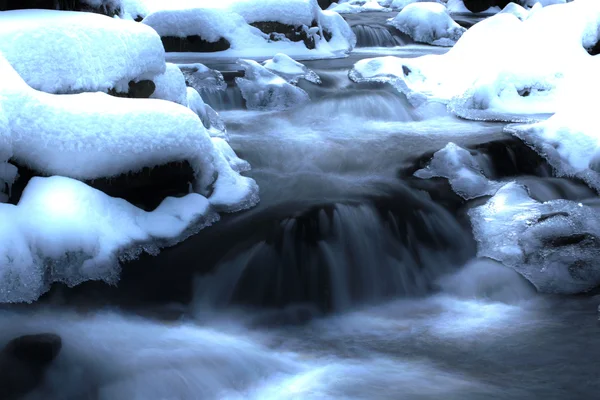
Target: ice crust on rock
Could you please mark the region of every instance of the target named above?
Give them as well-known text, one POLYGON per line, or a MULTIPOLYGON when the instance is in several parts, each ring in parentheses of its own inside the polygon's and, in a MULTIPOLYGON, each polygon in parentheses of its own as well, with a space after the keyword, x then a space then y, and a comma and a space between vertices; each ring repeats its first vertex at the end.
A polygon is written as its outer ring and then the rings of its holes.
POLYGON ((513 182, 505 185, 484 205, 470 210, 469 214, 478 246, 478 256, 494 259, 514 269, 531 282, 540 292, 570 294, 585 292, 600 285, 600 268, 597 262, 600 252, 600 215, 595 208, 571 201, 563 200, 554 200, 542 203, 532 199, 524 187, 513 182))
POLYGON ((405 7, 394 18, 389 20, 389 23, 402 32, 408 35, 416 41, 433 45, 449 47, 453 46, 466 30, 455 22, 450 16, 445 6, 442 4, 426 2, 411 3, 405 7))
POLYGON ((289 83, 281 77, 271 72, 255 61, 251 60, 238 60, 238 64, 245 70, 245 74, 243 78, 239 77, 235 77, 236 85, 240 88, 242 95, 246 101, 247 108, 252 110, 277 111, 289 109, 301 105, 310 101, 309 95, 303 90, 289 83))
POLYGON ((594 81, 598 64, 598 59, 587 52, 598 43, 600 28, 600 2, 589 0, 579 0, 573 2, 545 7, 530 12, 527 18, 522 21, 511 13, 501 13, 479 22, 465 32, 453 48, 443 55, 429 55, 411 59, 406 58, 384 57, 362 60, 356 63, 349 76, 356 81, 369 81, 388 82, 406 95, 413 105, 417 106, 427 101, 445 102, 452 113, 464 118, 478 120, 495 120, 517 122, 529 122, 544 118, 557 111, 562 101, 568 102, 582 95, 588 81, 594 81))
POLYGON ((192 193, 180 198, 167 198, 153 212, 146 212, 121 199, 111 197, 78 181, 68 178, 55 176, 48 178, 33 177, 17 205, 0 204, 0 261, 0 302, 33 302, 55 282, 62 282, 72 286, 88 280, 101 280, 114 285, 118 280, 120 269, 119 262, 137 257, 142 252, 157 254, 159 249, 179 242, 203 228, 217 221, 219 217, 204 196, 192 193))
POLYGON ((156 0, 125 0, 124 5, 124 17, 133 19, 138 15, 144 17, 143 23, 152 27, 162 36, 186 37, 196 35, 209 42, 216 42, 224 38, 230 45, 229 49, 216 52, 218 56, 239 57, 259 57, 270 56, 282 52, 295 57, 322 58, 341 56, 352 50, 357 41, 349 26, 340 15, 334 12, 321 10, 316 0, 288 0, 284 2, 277 0, 226 0, 217 2, 210 0, 172 0, 168 2, 156 0), (269 35, 250 25, 256 22, 276 22, 309 30, 316 23, 316 32, 312 35, 316 40, 314 49, 308 49, 302 41, 294 42, 287 40, 272 40, 269 35), (325 30, 331 36, 325 39, 325 30))
POLYGON ((28 84, 35 89, 50 93, 70 93, 86 91, 106 91, 113 88, 127 93, 129 81, 142 78, 147 79, 164 71, 165 67, 165 52, 160 38, 154 30, 147 26, 130 21, 125 21, 97 14, 91 13, 45 10, 18 10, 0 12, 0 51, 28 84))
POLYGON ((503 184, 500 182, 489 180, 484 174, 476 158, 467 150, 462 148, 451 142, 442 149, 436 152, 430 162, 426 167, 415 172, 414 176, 423 179, 427 179, 435 177, 440 177, 447 178, 454 192, 466 200, 488 195, 493 195, 503 184))
POLYGON ((321 84, 321 78, 314 72, 301 63, 294 60, 290 57, 282 53, 278 53, 271 59, 266 61, 262 64, 266 69, 283 78, 288 82, 295 85, 301 78, 316 84, 321 84))

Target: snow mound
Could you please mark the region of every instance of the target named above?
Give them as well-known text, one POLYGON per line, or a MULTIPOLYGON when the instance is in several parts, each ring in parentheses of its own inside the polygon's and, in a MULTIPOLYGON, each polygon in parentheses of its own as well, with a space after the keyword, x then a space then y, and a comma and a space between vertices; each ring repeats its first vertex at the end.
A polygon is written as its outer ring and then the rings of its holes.
MULTIPOLYGON (((588 97, 582 97, 579 101, 561 107, 559 111, 547 120, 531 125, 510 125, 504 130, 515 135, 533 147, 540 155, 544 156, 553 167, 557 175, 580 178, 597 191, 600 192, 600 134, 597 120, 595 103, 589 101, 588 97)), ((595 90, 589 86, 585 89, 592 93, 600 87, 597 83, 595 90)))
POLYGON ((283 78, 291 84, 297 84, 299 79, 304 79, 312 83, 321 84, 321 79, 315 72, 309 69, 304 65, 294 60, 290 57, 282 53, 278 53, 271 59, 263 62, 263 66, 268 70, 283 78))
POLYGON ((443 4, 444 0, 394 0, 388 5, 391 9, 400 11, 402 10, 407 6, 411 4, 418 3, 436 3, 443 4))
POLYGON ((187 90, 185 78, 183 74, 177 65, 167 62, 165 72, 157 76, 153 80, 156 87, 154 93, 149 97, 156 99, 161 99, 187 106, 187 90))
POLYGON ((560 101, 568 99, 569 92, 574 86, 573 81, 581 82, 581 76, 593 81, 590 64, 596 66, 597 60, 588 53, 598 42, 600 28, 600 2, 592 0, 579 0, 571 3, 548 6, 531 13, 523 22, 512 13, 501 13, 486 19, 467 30, 454 47, 444 55, 429 55, 412 59, 385 57, 362 60, 356 63, 349 76, 354 80, 388 82, 406 95, 415 107, 426 101, 446 102, 452 112, 466 119, 527 122, 545 117, 556 111, 560 101))
POLYGON ((139 15, 144 17, 143 23, 155 29, 161 37, 180 37, 198 36, 203 40, 214 43, 224 39, 229 45, 228 49, 215 52, 217 56, 238 57, 264 57, 283 52, 294 57, 322 58, 343 56, 355 46, 356 39, 350 27, 339 14, 329 11, 322 11, 318 5, 317 0, 290 0, 283 2, 279 0, 228 0, 216 2, 205 0, 194 1, 186 0, 176 0, 165 2, 154 0, 127 0, 124 4, 124 15, 129 18, 139 15), (274 22, 298 28, 316 41, 313 48, 309 49, 302 40, 293 42, 282 33, 269 35, 250 25, 259 22, 274 22))
POLYGON ((423 2, 408 4, 395 18, 389 20, 389 23, 418 42, 426 43, 439 46, 452 47, 466 30, 455 22, 450 16, 445 6, 437 3, 423 2))
POLYGON ((488 180, 485 176, 476 158, 468 151, 451 142, 442 149, 436 152, 433 157, 428 166, 415 172, 414 176, 423 179, 429 179, 435 177, 440 177, 447 178, 454 192, 466 200, 488 195, 493 195, 503 184, 499 182, 488 180))
POLYGON ((142 252, 156 254, 160 248, 173 245, 218 220, 218 215, 203 196, 193 193, 181 198, 166 198, 157 209, 151 212, 142 211, 124 200, 111 197, 78 181, 63 177, 35 178, 29 182, 17 206, 0 203, 0 257, 3 261, 0 267, 0 302, 32 302, 47 290, 53 282, 62 282, 72 286, 88 280, 101 280, 114 285, 118 280, 120 269, 119 262, 137 257, 142 252))
POLYGON ((567 200, 555 200, 543 203, 537 202, 530 197, 524 187, 510 182, 503 187, 484 205, 469 211, 475 237, 478 243, 478 256, 494 259, 514 269, 531 282, 540 292, 570 294, 586 292, 600 285, 600 269, 597 262, 600 252, 600 217, 597 209, 567 200))
POLYGON ((245 100, 246 100, 247 109, 277 111, 289 109, 301 105, 310 101, 308 94, 303 90, 290 84, 284 79, 268 70, 255 61, 249 60, 239 60, 238 63, 245 71, 245 77, 235 77, 236 83, 240 89, 245 100))
POLYGON ((382 6, 381 3, 374 0, 367 1, 363 0, 353 0, 345 1, 341 0, 337 3, 332 3, 327 10, 342 14, 351 14, 363 12, 383 11, 384 12, 392 10, 387 7, 382 6))
POLYGON ((239 158, 229 144, 224 138, 218 137, 213 137, 212 140, 213 144, 218 151, 223 155, 231 167, 234 171, 239 172, 247 171, 251 169, 250 164, 246 161, 239 158))
POLYGON ((165 64, 164 49, 160 38, 154 30, 144 25, 129 21, 125 21, 97 14, 89 13, 46 10, 18 10, 0 12, 0 51, 29 85, 36 89, 51 93, 70 93, 86 91, 105 91, 114 88, 122 92, 128 92, 128 82, 143 77, 147 78, 164 72, 165 64))

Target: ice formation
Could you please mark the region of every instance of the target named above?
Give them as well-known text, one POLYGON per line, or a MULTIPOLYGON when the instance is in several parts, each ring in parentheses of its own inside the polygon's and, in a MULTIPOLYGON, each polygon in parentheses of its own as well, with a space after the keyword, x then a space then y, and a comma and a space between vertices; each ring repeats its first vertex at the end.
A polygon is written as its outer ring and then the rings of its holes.
POLYGON ((303 104, 310 101, 308 94, 303 90, 289 83, 281 77, 271 72, 257 62, 250 60, 239 60, 238 63, 245 69, 245 75, 243 78, 237 77, 235 80, 242 93, 248 109, 259 110, 286 110, 303 104))
POLYGON ((415 172, 414 176, 424 179, 439 177, 447 178, 453 190, 463 198, 467 200, 487 195, 493 195, 504 184, 486 178, 475 156, 453 143, 448 143, 444 148, 436 152, 433 157, 428 166, 415 172))
POLYGON ((597 62, 590 53, 597 44, 600 21, 600 2, 592 0, 579 0, 574 2, 549 6, 529 12, 529 16, 523 21, 511 13, 501 13, 486 19, 470 28, 450 51, 443 55, 429 55, 412 59, 391 57, 383 57, 362 60, 356 63, 349 76, 356 81, 373 81, 388 82, 406 95, 415 106, 431 100, 447 103, 452 112, 464 118, 479 120, 495 120, 523 122, 539 119, 557 111, 560 102, 582 94, 573 92, 572 88, 584 88, 586 80, 594 80, 592 73, 597 62))
POLYGON ((165 52, 160 38, 154 30, 144 25, 129 21, 125 21, 97 14, 76 12, 45 10, 18 10, 0 12, 0 51, 26 82, 33 88, 50 93, 70 93, 86 91, 106 91, 113 88, 122 92, 127 92, 129 80, 146 79, 165 71, 165 52))
POLYGON ((294 60, 290 57, 282 53, 278 53, 271 59, 263 62, 263 66, 268 70, 283 78, 290 83, 295 85, 301 78, 316 84, 320 84, 322 79, 313 71, 309 69, 304 65, 294 60))
POLYGON ((239 57, 262 57, 284 52, 290 56, 314 58, 339 57, 352 49, 356 42, 353 32, 341 16, 334 12, 321 10, 316 0, 290 0, 283 2, 279 0, 225 0, 217 2, 209 0, 175 0, 167 2, 155 0, 127 0, 123 2, 124 16, 128 18, 144 17, 143 23, 153 28, 163 37, 179 37, 198 36, 208 42, 214 43, 223 39, 229 44, 229 48, 215 53, 220 56, 239 57), (281 36, 265 34, 251 24, 260 22, 274 22, 300 28, 309 36, 315 40, 315 49, 309 49, 303 41, 293 42, 281 36))
POLYGON ((439 46, 444 46, 449 47, 453 46, 466 30, 455 22, 450 16, 445 6, 441 4, 428 2, 419 2, 408 5, 392 19, 390 19, 389 23, 418 42, 426 43, 439 46))
POLYGON ((478 256, 494 259, 514 269, 526 278, 541 292, 570 294, 584 292, 597 287, 600 283, 600 269, 597 262, 600 252, 600 218, 597 209, 576 202, 564 200, 554 200, 542 203, 533 200, 524 187, 514 183, 509 183, 501 188, 486 204, 469 211, 475 237, 478 243, 478 256))

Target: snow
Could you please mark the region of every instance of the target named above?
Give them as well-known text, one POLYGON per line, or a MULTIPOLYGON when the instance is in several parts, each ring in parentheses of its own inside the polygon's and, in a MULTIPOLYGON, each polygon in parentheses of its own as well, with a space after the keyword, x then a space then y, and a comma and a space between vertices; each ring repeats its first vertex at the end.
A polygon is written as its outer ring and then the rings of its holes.
POLYGON ((483 173, 482 169, 477 160, 470 152, 450 142, 442 149, 436 152, 433 157, 428 166, 415 172, 414 176, 423 179, 429 179, 435 177, 440 177, 447 178, 454 192, 467 200, 488 195, 493 195, 503 184, 499 182, 488 180, 483 173))
POLYGON ((211 208, 207 199, 198 194, 193 193, 181 198, 166 198, 157 209, 151 212, 142 211, 124 200, 111 197, 76 180, 57 176, 48 178, 34 177, 29 183, 17 206, 0 203, 0 257, 3 261, 0 268, 0 302, 33 302, 47 290, 52 282, 64 282, 71 287, 87 280, 101 280, 114 285, 117 281, 120 270, 119 261, 135 258, 141 252, 156 254, 161 247, 169 246, 183 240, 200 229, 217 221, 220 217, 211 208))
POLYGON ((313 71, 309 69, 304 65, 294 60, 285 54, 281 53, 277 53, 272 59, 264 61, 262 65, 268 70, 283 78, 288 82, 292 84, 297 84, 299 79, 302 78, 312 83, 318 84, 322 83, 320 77, 313 71))
POLYGON ((371 1, 357 0, 352 0, 348 1, 340 1, 336 3, 332 3, 327 10, 342 14, 350 14, 363 12, 384 11, 390 11, 390 8, 385 7, 376 1, 372 0, 371 1))
POLYGON ((69 93, 87 91, 106 91, 112 88, 127 93, 129 81, 148 78, 163 72, 165 67, 165 55, 161 40, 154 30, 144 25, 92 13, 45 10, 18 10, 0 12, 0 51, 29 85, 36 89, 51 93, 69 93))
POLYGON ((429 55, 412 59, 389 57, 362 60, 356 63, 349 76, 354 80, 388 82, 406 95, 413 105, 417 106, 429 101, 446 103, 454 114, 467 119, 527 122, 545 117, 557 111, 561 102, 569 98, 569 92, 576 86, 572 83, 585 75, 589 81, 595 75, 590 75, 597 61, 585 51, 597 42, 600 23, 600 2, 592 0, 579 0, 574 2, 541 8, 534 12, 530 11, 528 18, 522 21, 510 13, 501 13, 481 21, 465 32, 457 44, 444 55, 429 55))
POLYGON ((407 5, 397 16, 389 20, 389 23, 418 42, 441 46, 449 47, 453 46, 466 30, 455 22, 450 16, 445 6, 437 3, 421 2, 407 5))
POLYGON ((167 63, 165 72, 163 74, 156 76, 153 80, 156 87, 154 93, 150 96, 151 98, 167 100, 183 105, 187 106, 187 91, 186 82, 183 74, 177 65, 171 63, 167 63))
POLYGON ((597 209, 568 200, 554 200, 543 203, 537 202, 530 197, 525 187, 510 182, 503 187, 484 205, 469 211, 475 237, 478 243, 478 256, 494 259, 514 269, 531 282, 540 292, 570 294, 585 292, 600 285, 600 270, 597 261, 600 251, 600 221, 597 209))
POLYGON ((356 40, 352 30, 340 15, 334 12, 321 10, 316 0, 291 0, 283 2, 279 0, 228 0, 216 2, 207 0, 183 0, 164 2, 153 0, 127 0, 124 4, 124 17, 131 18, 140 15, 145 16, 143 23, 153 28, 162 36, 182 37, 197 35, 209 42, 215 42, 222 38, 226 39, 230 44, 230 49, 213 53, 201 53, 205 56, 249 57, 269 57, 282 52, 294 57, 315 58, 340 57, 344 55, 354 47, 356 40), (293 42, 287 40, 271 41, 268 35, 250 25, 250 23, 272 21, 294 26, 303 26, 306 31, 316 22, 316 49, 308 50, 303 42, 293 42), (333 36, 329 42, 324 39, 323 30, 328 31, 333 36))
POLYGON ((239 158, 229 144, 224 138, 220 137, 213 137, 212 140, 214 146, 225 158, 233 170, 237 172, 247 171, 251 169, 250 164, 246 161, 239 158))
MULTIPOLYGON (((463 0, 447 0, 447 8, 451 14, 458 13, 466 13, 471 14, 471 11, 467 9, 464 4, 463 0)), ((496 7, 491 7, 479 14, 494 14, 500 12, 500 8, 495 6, 496 7)))
POLYGON ((236 85, 240 88, 242 95, 246 101, 247 108, 253 110, 261 110, 265 111, 284 110, 292 108, 301 105, 310 101, 308 94, 303 90, 289 83, 284 79, 279 76, 274 74, 258 63, 252 60, 239 60, 238 63, 245 70, 245 74, 243 78, 239 77, 235 77, 236 85))

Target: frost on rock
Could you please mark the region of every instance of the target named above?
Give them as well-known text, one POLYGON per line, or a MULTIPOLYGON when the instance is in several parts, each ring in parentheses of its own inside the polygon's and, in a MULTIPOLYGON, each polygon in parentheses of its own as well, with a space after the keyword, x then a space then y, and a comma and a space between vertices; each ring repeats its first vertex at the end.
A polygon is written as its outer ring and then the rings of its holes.
POLYGON ((444 55, 428 55, 412 59, 406 58, 384 57, 362 60, 356 63, 349 75, 355 81, 369 81, 388 82, 406 95, 413 105, 417 106, 427 101, 447 103, 449 110, 460 117, 476 120, 495 120, 517 122, 527 122, 544 118, 557 111, 559 103, 578 95, 572 88, 577 87, 585 90, 586 83, 581 86, 573 85, 574 81, 579 83, 595 79, 598 60, 592 55, 599 40, 600 24, 600 2, 593 0, 580 0, 541 8, 536 11, 530 11, 528 17, 522 21, 512 13, 501 13, 479 22, 465 32, 455 45, 444 55))
MULTIPOLYGON (((553 116, 546 120, 535 124, 527 125, 510 125, 504 130, 515 135, 530 145, 552 165, 557 176, 579 177, 595 190, 600 192, 600 133, 598 129, 596 104, 590 101, 588 97, 582 93, 578 101, 574 101, 570 104, 564 104, 553 116)), ((588 82, 588 86, 581 86, 582 91, 593 93, 600 87, 600 81, 597 81, 593 87, 589 85, 593 82, 588 82)))
POLYGON ((50 93, 72 93, 86 91, 107 91, 114 88, 121 92, 127 92, 129 81, 141 78, 147 79, 164 71, 165 65, 165 52, 160 38, 153 29, 138 23, 111 18, 99 14, 48 10, 18 10, 0 12, 0 51, 26 82, 33 88, 50 93))
POLYGON ((142 252, 157 254, 160 248, 173 245, 218 220, 218 215, 203 196, 193 193, 181 198, 167 198, 153 212, 146 212, 119 198, 113 198, 76 180, 57 176, 48 178, 35 177, 30 181, 17 206, 0 203, 0 261, 0 303, 11 302, 32 302, 49 289, 52 282, 62 282, 72 287, 86 280, 101 280, 114 285, 118 280, 120 269, 119 262, 137 257, 142 252))
POLYGON ((204 41, 206 45, 219 44, 210 51, 221 56, 234 57, 269 57, 281 52, 294 56, 317 58, 340 57, 353 49, 356 43, 356 39, 350 27, 340 15, 334 12, 321 10, 316 0, 288 0, 284 2, 280 0, 239 0, 207 1, 172 0, 168 2, 153 0, 125 0, 124 5, 124 17, 133 18, 137 15, 144 17, 142 23, 154 28, 161 37, 180 38, 196 37, 204 41), (300 35, 304 35, 307 40, 295 40, 295 36, 288 37, 285 32, 264 32, 251 24, 266 24, 275 23, 284 25, 300 35))
POLYGON ((457 24, 450 16, 445 6, 442 4, 426 2, 420 2, 407 5, 395 18, 389 20, 389 23, 402 32, 410 36, 414 41, 440 46, 452 47, 458 41, 466 29, 457 24))
POLYGON ((256 62, 251 60, 239 60, 238 63, 245 69, 245 75, 243 78, 237 77, 235 80, 245 100, 246 100, 247 109, 277 111, 289 109, 306 103, 311 100, 308 95, 304 90, 292 85, 279 76, 271 72, 256 62))
POLYGON ((468 200, 487 195, 493 195, 503 184, 499 182, 489 180, 485 176, 475 156, 453 143, 448 143, 444 148, 436 152, 433 157, 428 166, 415 172, 414 176, 423 179, 427 179, 435 177, 440 177, 447 178, 453 190, 464 199, 468 200))
POLYGON ((484 205, 469 211, 475 237, 478 243, 478 256, 494 259, 514 269, 526 278, 541 292, 570 294, 586 292, 600 285, 600 268, 597 261, 600 256, 600 216, 597 209, 567 200, 557 200, 541 203, 530 198, 525 187, 510 182, 503 187, 484 205))
POLYGON ((283 78, 291 84, 297 84, 299 79, 304 79, 312 83, 321 84, 321 78, 314 72, 301 63, 297 62, 287 55, 282 53, 278 53, 271 59, 263 62, 263 66, 268 70, 283 78))

